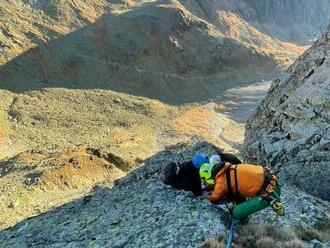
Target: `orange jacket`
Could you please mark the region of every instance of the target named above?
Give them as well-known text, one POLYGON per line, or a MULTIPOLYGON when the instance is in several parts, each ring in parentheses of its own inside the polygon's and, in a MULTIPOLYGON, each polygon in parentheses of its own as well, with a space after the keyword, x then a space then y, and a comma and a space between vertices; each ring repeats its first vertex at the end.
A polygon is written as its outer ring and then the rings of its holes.
MULTIPOLYGON (((246 198, 255 196, 259 193, 262 186, 265 178, 264 173, 264 168, 261 166, 249 164, 238 164, 237 169, 238 194, 242 197, 246 198)), ((230 180, 231 184, 232 192, 237 195, 235 181, 235 176, 234 167, 237 165, 233 165, 226 163, 222 169, 216 174, 215 179, 214 189, 210 196, 206 196, 207 199, 214 203, 220 200, 223 196, 228 196, 229 192, 228 187, 226 176, 226 171, 229 166, 230 174, 230 180)), ((276 177, 274 175, 272 178, 272 182, 267 188, 268 193, 273 189, 275 185, 275 181, 276 177)))

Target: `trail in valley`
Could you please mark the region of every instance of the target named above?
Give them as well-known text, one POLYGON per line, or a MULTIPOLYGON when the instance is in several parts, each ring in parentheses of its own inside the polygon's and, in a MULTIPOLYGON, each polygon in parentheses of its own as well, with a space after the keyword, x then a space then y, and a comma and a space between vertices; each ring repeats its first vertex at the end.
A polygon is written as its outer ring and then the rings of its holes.
POLYGON ((264 81, 266 82, 257 83, 246 86, 237 87, 233 88, 227 90, 217 98, 214 102, 219 106, 221 110, 220 112, 225 114, 229 116, 233 120, 239 123, 243 123, 245 124, 247 120, 261 101, 266 95, 267 92, 271 85, 271 81, 264 81))

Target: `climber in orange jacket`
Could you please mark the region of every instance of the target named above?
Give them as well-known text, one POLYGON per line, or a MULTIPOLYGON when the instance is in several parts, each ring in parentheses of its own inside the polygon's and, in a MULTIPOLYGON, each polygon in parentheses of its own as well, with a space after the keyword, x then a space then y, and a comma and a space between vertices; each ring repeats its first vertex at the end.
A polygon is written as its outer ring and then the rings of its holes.
POLYGON ((277 183, 275 175, 269 168, 251 164, 242 164, 234 165, 229 163, 218 161, 211 163, 201 155, 196 155, 193 159, 194 166, 199 169, 199 173, 205 189, 212 190, 211 194, 204 196, 213 203, 217 203, 225 198, 238 203, 241 203, 234 208, 240 207, 237 215, 240 218, 246 217, 250 214, 271 205, 277 214, 282 215, 284 210, 280 200, 280 189, 277 183), (249 198, 249 200, 244 201, 249 198))
POLYGON ((264 168, 265 167, 249 164, 232 165, 228 163, 225 163, 222 169, 217 172, 215 178, 214 189, 211 195, 206 197, 206 198, 212 202, 216 202, 225 196, 235 197, 235 195, 246 198, 252 197, 258 195, 265 195, 273 190, 276 185, 276 176, 273 174, 269 175, 268 180, 265 180, 265 173, 271 173, 264 168))

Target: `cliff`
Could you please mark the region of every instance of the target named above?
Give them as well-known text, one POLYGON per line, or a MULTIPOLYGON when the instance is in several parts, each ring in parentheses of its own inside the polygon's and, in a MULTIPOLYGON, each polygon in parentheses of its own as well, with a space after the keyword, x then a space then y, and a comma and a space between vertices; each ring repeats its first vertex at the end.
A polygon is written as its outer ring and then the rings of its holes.
POLYGON ((244 148, 244 155, 252 161, 257 161, 261 163, 269 163, 274 166, 281 167, 281 175, 291 182, 308 192, 330 201, 329 194, 330 183, 328 179, 330 175, 330 155, 329 151, 330 143, 330 34, 330 29, 303 55, 281 76, 274 81, 266 97, 249 120, 246 127, 246 136, 244 148))

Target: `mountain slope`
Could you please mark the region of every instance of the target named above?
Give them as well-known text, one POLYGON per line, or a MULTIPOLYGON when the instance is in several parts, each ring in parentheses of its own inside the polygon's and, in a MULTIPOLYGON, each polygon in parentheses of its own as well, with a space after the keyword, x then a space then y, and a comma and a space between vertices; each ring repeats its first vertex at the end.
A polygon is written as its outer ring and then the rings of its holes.
MULTIPOLYGON (((208 0, 202 2, 198 0, 180 0, 181 4, 192 13, 202 19, 216 26, 222 33, 231 38, 243 42, 252 49, 259 51, 268 56, 274 57, 278 65, 285 67, 289 66, 293 61, 292 59, 298 54, 303 52, 306 48, 301 46, 293 39, 281 39, 281 36, 276 34, 276 32, 265 32, 263 20, 254 20, 250 17, 257 15, 256 12, 265 12, 269 14, 266 20, 271 23, 275 20, 272 19, 280 14, 271 5, 263 5, 263 3, 249 3, 249 1, 218 1, 208 0)), ((319 18, 323 18, 321 22, 328 21, 326 17, 330 18, 330 14, 324 10, 319 9, 322 14, 319 18)), ((314 31, 319 35, 325 28, 325 24, 316 29, 314 26, 314 31)), ((301 28, 299 32, 307 36, 311 34, 311 31, 301 28)), ((293 9, 300 6, 295 6, 296 2, 292 4, 285 3, 283 7, 284 9, 290 5, 293 9)), ((291 33, 290 27, 283 25, 279 28, 291 33)), ((292 18, 292 14, 286 9, 287 19, 292 18)), ((308 20, 314 16, 305 14, 304 17, 308 20)), ((324 8, 330 9, 330 5, 328 2, 324 8)), ((297 14, 297 18, 302 17, 301 13, 297 14)), ((304 40, 308 45, 311 41, 304 40)), ((316 8, 316 3, 311 4, 316 8)))
POLYGON ((38 215, 53 208, 71 201, 88 193, 94 185, 106 181, 111 186, 113 180, 123 176, 129 171, 139 166, 147 158, 164 147, 180 142, 194 140, 207 140, 230 152, 235 152, 238 144, 242 143, 243 127, 222 114, 217 113, 215 105, 175 107, 164 104, 158 101, 102 90, 87 91, 83 90, 53 89, 17 94, 6 92, 0 92, 0 114, 2 118, 0 134, 0 209, 3 217, 0 221, 0 229, 6 228, 34 215, 38 215))
POLYGON ((329 55, 330 47, 330 26, 327 32, 291 67, 280 77, 273 81, 270 91, 248 122, 246 127, 245 156, 254 161, 263 162, 267 161, 274 166, 283 165, 281 175, 308 192, 330 201, 329 194, 330 158, 329 153, 330 133, 330 59, 329 55))
POLYGON ((171 4, 162 4, 157 2, 119 14, 106 14, 96 22, 82 29, 76 31, 62 38, 54 40, 30 50, 0 68, 0 77, 2 82, 2 88, 13 90, 28 90, 46 87, 89 88, 101 88, 159 99, 165 102, 178 103, 204 100, 225 87, 225 82, 241 80, 240 75, 244 74, 245 80, 263 76, 274 71, 277 65, 274 59, 250 48, 240 41, 229 38, 220 33, 214 26, 203 21, 192 15, 179 5, 171 4), (250 63, 246 65, 246 58, 250 63))
POLYGON ((196 1, 185 0, 185 2, 193 2, 203 6, 205 2, 212 6, 209 10, 213 11, 213 15, 208 14, 208 16, 212 16, 213 20, 217 21, 217 16, 221 16, 217 10, 222 10, 233 13, 247 22, 262 33, 285 42, 289 42, 297 44, 309 44, 319 36, 324 33, 329 23, 329 17, 330 2, 327 0, 314 1, 304 0, 297 0, 293 1, 287 0, 276 1, 270 0, 239 0, 235 1, 225 0, 220 1, 214 0, 201 1, 195 0, 196 1))
MULTIPOLYGON (((104 0, 89 0, 85 1, 77 0, 72 1, 64 0, 51 1, 43 0, 19 0, 17 1, 4 1, 0 2, 1 10, 0 25, 1 29, 0 38, 1 45, 0 50, 1 57, 0 64, 11 59, 26 50, 32 47, 69 33, 77 29, 94 22, 102 15, 106 12, 118 13, 137 6, 144 5, 155 1, 127 0, 106 1, 104 0)), ((233 15, 250 25, 246 27, 256 29, 263 33, 277 39, 287 42, 309 44, 312 38, 324 31, 329 18, 329 1, 323 0, 317 2, 304 0, 294 1, 283 0, 275 2, 273 1, 254 1, 242 0, 236 1, 220 0, 222 1, 209 0, 201 2, 200 0, 180 0, 180 4, 196 16, 213 24, 224 31, 222 20, 222 13, 233 15)), ((163 3, 168 3, 171 1, 166 1, 163 3)))
POLYGON ((274 36, 262 32, 241 13, 244 6, 260 10, 261 6, 267 11, 277 12, 267 5, 261 5, 256 6, 240 1, 234 4, 226 1, 215 2, 210 0, 205 2, 176 0, 150 1, 98 1, 94 0, 84 1, 31 1, 11 3, 1 3, 4 17, 0 22, 3 31, 0 37, 1 47, 0 88, 15 91, 23 91, 51 87, 81 88, 86 89, 94 88, 109 89, 116 91, 159 99, 165 102, 178 104, 205 100, 216 95, 233 84, 246 83, 253 80, 270 78, 277 72, 288 65, 306 48, 281 41, 274 36))
POLYGON ((158 101, 107 91, 97 90, 91 91, 59 89, 46 89, 42 91, 31 92, 24 94, 10 94, 6 92, 0 92, 1 103, 0 111, 5 129, 3 130, 9 147, 20 145, 26 149, 32 148, 46 151, 61 150, 82 145, 101 147, 111 146, 113 151, 120 153, 122 157, 133 159, 146 156, 159 149, 159 142, 158 135, 171 119, 175 119, 179 112, 176 108, 163 104, 158 101))
MULTIPOLYGON (((92 194, 59 207, 42 215, 24 221, 9 229, 0 232, 0 239, 4 248, 17 246, 50 247, 82 247, 87 246, 100 247, 199 247, 209 236, 223 235, 226 230, 225 226, 228 222, 228 213, 225 206, 212 204, 204 199, 197 198, 186 192, 174 189, 161 183, 162 170, 168 161, 185 161, 198 151, 209 155, 214 152, 210 144, 204 143, 191 146, 185 144, 174 146, 158 153, 146 160, 144 166, 134 171, 127 176, 117 181, 112 189, 106 184, 95 187, 92 194)), ((285 188, 283 193, 287 212, 285 217, 279 218, 268 208, 253 218, 252 223, 270 223, 275 230, 286 230, 297 228, 311 229, 316 225, 323 225, 330 222, 327 214, 329 204, 290 188, 285 188)), ((313 243, 310 237, 305 238, 306 247, 312 247, 313 243)), ((240 237, 251 243, 250 236, 240 237)), ((240 226, 244 230, 245 226, 240 226)))

